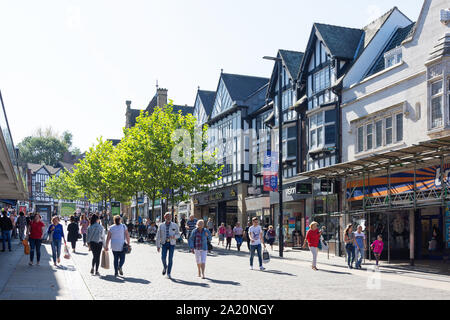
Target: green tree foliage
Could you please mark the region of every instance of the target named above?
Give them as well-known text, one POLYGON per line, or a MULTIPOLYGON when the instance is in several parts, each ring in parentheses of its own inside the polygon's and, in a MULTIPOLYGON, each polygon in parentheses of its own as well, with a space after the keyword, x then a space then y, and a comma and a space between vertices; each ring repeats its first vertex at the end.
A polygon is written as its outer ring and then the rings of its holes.
MULTIPOLYGON (((26 137, 18 144, 21 160, 26 163, 47 164, 47 165, 56 166, 58 162, 62 160, 64 153, 68 151, 72 146, 73 134, 66 130, 60 137, 51 127, 44 129, 40 128, 31 136, 26 137)), ((74 148, 75 152, 80 152, 79 149, 74 148)))
POLYGON ((48 195, 55 199, 74 200, 81 200, 85 198, 80 187, 74 182, 73 175, 69 172, 65 171, 58 176, 54 176, 47 181, 45 191, 48 195))

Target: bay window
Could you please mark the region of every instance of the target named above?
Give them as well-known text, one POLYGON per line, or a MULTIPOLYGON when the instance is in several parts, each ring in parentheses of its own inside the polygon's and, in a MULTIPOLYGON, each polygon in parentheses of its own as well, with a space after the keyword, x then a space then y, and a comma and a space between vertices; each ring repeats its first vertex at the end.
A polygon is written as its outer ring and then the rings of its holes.
POLYGON ((366 141, 367 150, 371 150, 373 147, 373 124, 368 124, 366 128, 366 135, 367 143, 366 141))
POLYGON ((376 132, 376 146, 377 148, 381 147, 383 142, 382 143, 383 138, 382 129, 382 120, 375 122, 376 132))
POLYGON ((443 121, 442 98, 442 87, 443 85, 442 80, 436 82, 431 84, 431 127, 432 129, 440 127, 443 125, 443 121))
POLYGON ((392 138, 392 132, 393 134, 392 125, 392 117, 389 117, 385 119, 385 129, 386 141, 386 145, 392 144, 393 139, 392 138))

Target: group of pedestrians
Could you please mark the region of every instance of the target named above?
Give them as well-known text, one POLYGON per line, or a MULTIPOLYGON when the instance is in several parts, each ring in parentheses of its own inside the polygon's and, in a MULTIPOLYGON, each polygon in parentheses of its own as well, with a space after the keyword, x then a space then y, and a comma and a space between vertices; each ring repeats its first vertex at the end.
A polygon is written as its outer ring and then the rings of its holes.
MULTIPOLYGON (((367 249, 366 246, 366 238, 361 225, 357 226, 357 231, 353 232, 353 227, 350 223, 346 228, 344 232, 344 240, 347 256, 347 264, 349 269, 353 269, 353 263, 355 263, 355 269, 362 269, 362 264, 365 253, 367 249)), ((378 235, 376 240, 370 246, 374 253, 376 260, 376 267, 378 267, 380 258, 383 250, 384 244, 382 240, 382 235, 378 235)))

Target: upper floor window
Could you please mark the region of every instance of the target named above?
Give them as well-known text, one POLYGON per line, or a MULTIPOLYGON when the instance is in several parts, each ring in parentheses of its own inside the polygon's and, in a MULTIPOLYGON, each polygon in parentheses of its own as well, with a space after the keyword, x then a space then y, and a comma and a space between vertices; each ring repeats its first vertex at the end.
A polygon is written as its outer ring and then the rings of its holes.
POLYGON ((431 84, 431 127, 432 129, 440 127, 443 125, 443 81, 439 80, 431 84))
POLYGON ((385 68, 388 68, 398 64, 402 62, 402 50, 401 46, 396 48, 389 51, 384 54, 385 64, 385 68))
POLYGON ((393 116, 389 116, 382 119, 378 119, 373 122, 367 123, 357 128, 357 145, 356 149, 358 153, 375 149, 392 144, 395 140, 396 143, 403 141, 403 113, 398 113, 393 116))
POLYGON ((335 140, 336 136, 335 131, 335 123, 336 119, 335 110, 328 110, 330 111, 321 112, 315 115, 310 117, 310 128, 309 126, 310 134, 310 149, 312 150, 318 148, 323 147, 330 144, 335 144, 335 140))
POLYGON ((284 159, 291 158, 296 158, 297 156, 297 130, 296 126, 291 126, 287 128, 283 128, 282 138, 283 140, 283 157, 284 159))
POLYGON ((331 80, 330 71, 330 66, 328 66, 314 74, 312 79, 313 81, 312 85, 313 89, 313 93, 317 93, 322 91, 330 87, 331 80))

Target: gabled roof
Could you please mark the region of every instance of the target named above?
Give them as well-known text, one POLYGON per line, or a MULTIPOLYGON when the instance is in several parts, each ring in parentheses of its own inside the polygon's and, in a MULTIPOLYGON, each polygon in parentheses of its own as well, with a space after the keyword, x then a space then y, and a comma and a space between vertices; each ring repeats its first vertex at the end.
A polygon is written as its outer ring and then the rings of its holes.
POLYGON ((147 105, 146 111, 153 110, 157 105, 157 94, 155 94, 151 101, 150 100, 148 107, 147 105))
POLYGON ((413 32, 416 23, 413 23, 408 26, 403 28, 398 28, 396 32, 393 35, 388 43, 384 49, 377 58, 376 62, 372 68, 365 77, 367 77, 377 73, 385 69, 385 65, 384 54, 397 47, 401 46, 402 42, 410 36, 411 32, 413 32))
POLYGON ((70 172, 74 172, 73 171, 75 167, 75 165, 73 164, 60 161, 59 160, 58 165, 60 168, 64 168, 66 170, 70 172))
POLYGON ((350 60, 354 58, 364 32, 363 30, 359 29, 350 28, 330 25, 318 23, 314 23, 314 26, 327 47, 329 49, 332 56, 344 59, 350 60))
POLYGON ((54 175, 56 173, 61 169, 59 168, 55 168, 49 165, 45 165, 37 164, 27 163, 27 168, 34 174, 42 168, 44 168, 50 175, 54 175))
POLYGON ((266 78, 244 75, 230 74, 222 73, 221 76, 228 91, 233 101, 237 101, 241 102, 243 101, 256 91, 257 91, 268 83, 270 79, 266 78))
POLYGON ((212 111, 213 109, 216 92, 214 91, 212 91, 198 90, 198 94, 201 101, 205 110, 205 112, 208 117, 211 116, 212 111))
POLYGON ((268 83, 262 87, 247 98, 243 103, 249 107, 248 114, 251 114, 257 111, 262 108, 266 105, 266 100, 267 92, 269 85, 269 83, 268 83))
POLYGON ((394 7, 383 15, 369 24, 363 28, 365 36, 364 39, 364 48, 366 48, 371 41, 375 36, 379 30, 384 24, 388 19, 393 12, 399 8, 395 7, 394 7))
POLYGON ((288 50, 281 50, 280 48, 279 52, 280 56, 284 62, 293 80, 296 80, 297 77, 300 69, 301 64, 304 54, 303 52, 292 51, 288 50))

